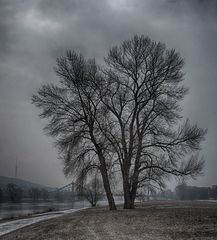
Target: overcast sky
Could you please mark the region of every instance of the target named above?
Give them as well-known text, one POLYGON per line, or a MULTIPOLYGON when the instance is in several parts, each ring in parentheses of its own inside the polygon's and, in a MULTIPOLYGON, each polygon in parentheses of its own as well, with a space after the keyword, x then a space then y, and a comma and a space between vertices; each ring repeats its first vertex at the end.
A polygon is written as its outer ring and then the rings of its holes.
POLYGON ((42 129, 46 122, 38 118, 39 111, 31 103, 31 97, 43 83, 58 81, 53 70, 56 57, 64 54, 66 49, 71 49, 82 52, 86 57, 94 57, 100 62, 110 47, 137 34, 149 35, 153 40, 165 42, 168 48, 176 48, 185 60, 185 85, 190 88, 190 92, 183 102, 183 115, 190 118, 191 122, 197 122, 200 127, 208 128, 208 133, 201 152, 206 162, 204 176, 191 183, 203 186, 217 184, 217 0, 104 0, 0 0, 0 147, 0 175, 14 177, 15 162, 18 158, 18 177, 50 186, 60 186, 68 182, 63 175, 61 162, 58 158, 57 152, 52 146, 52 139, 45 136, 42 129))

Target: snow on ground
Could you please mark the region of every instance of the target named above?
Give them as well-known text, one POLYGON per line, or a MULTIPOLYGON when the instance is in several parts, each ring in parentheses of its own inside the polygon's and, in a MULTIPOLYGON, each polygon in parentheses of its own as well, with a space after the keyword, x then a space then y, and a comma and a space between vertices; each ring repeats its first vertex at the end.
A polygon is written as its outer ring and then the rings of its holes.
POLYGON ((71 213, 85 209, 89 208, 87 207, 83 207, 85 208, 74 209, 70 209, 62 211, 51 212, 42 214, 39 214, 33 217, 29 218, 20 219, 12 221, 7 222, 0 224, 0 236, 4 235, 18 229, 31 225, 35 223, 50 219, 65 215, 66 214, 71 213))

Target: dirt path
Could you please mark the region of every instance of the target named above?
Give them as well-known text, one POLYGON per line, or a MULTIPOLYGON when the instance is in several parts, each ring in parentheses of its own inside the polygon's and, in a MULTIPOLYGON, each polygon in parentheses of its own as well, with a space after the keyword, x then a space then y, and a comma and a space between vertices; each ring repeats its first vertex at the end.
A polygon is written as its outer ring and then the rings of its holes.
POLYGON ((2 236, 6 234, 24 227, 37 223, 42 221, 51 219, 59 217, 65 215, 63 214, 67 214, 79 211, 86 209, 87 208, 82 208, 78 209, 71 209, 62 211, 47 213, 43 214, 39 214, 36 216, 29 218, 25 218, 12 221, 6 222, 0 224, 0 236, 2 236))

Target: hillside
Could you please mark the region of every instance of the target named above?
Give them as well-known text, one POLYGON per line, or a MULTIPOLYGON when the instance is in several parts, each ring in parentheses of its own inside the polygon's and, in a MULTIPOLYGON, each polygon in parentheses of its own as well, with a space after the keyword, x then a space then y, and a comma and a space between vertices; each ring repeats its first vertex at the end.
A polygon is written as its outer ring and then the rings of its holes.
POLYGON ((36 188, 43 188, 48 190, 49 191, 54 190, 54 188, 49 187, 42 185, 34 183, 21 179, 12 178, 4 176, 0 176, 0 188, 4 189, 9 183, 12 183, 17 185, 23 189, 36 188))

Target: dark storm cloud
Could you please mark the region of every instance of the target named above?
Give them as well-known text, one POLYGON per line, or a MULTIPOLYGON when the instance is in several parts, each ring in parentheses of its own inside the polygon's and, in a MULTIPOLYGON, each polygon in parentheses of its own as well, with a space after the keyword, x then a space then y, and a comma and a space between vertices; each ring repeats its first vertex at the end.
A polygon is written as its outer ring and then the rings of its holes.
POLYGON ((217 183, 217 178, 214 170, 217 166, 215 158, 217 141, 217 132, 215 124, 217 119, 216 105, 217 101, 216 89, 217 85, 216 81, 217 71, 216 65, 217 41, 216 13, 217 7, 217 2, 213 0, 204 1, 194 0, 189 1, 167 0, 158 1, 146 0, 70 0, 0 0, 0 53, 1 59, 0 68, 0 174, 13 175, 15 159, 17 154, 19 163, 19 177, 51 185, 60 185, 65 182, 61 169, 61 164, 58 160, 56 150, 52 148, 52 139, 46 137, 42 131, 44 124, 37 116, 38 112, 31 103, 31 96, 42 83, 54 81, 57 79, 53 71, 56 57, 63 54, 67 48, 82 52, 86 57, 95 57, 101 63, 108 49, 113 45, 136 34, 148 35, 155 40, 165 42, 169 48, 176 48, 185 59, 186 84, 190 89, 190 93, 183 102, 184 114, 201 126, 209 129, 207 140, 204 144, 203 154, 207 162, 204 177, 200 179, 199 184, 207 185, 217 183))

